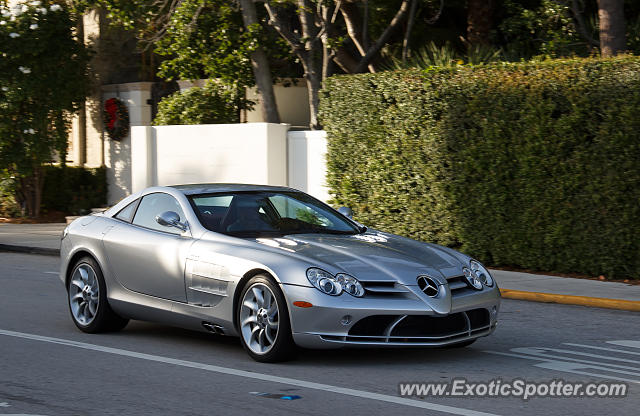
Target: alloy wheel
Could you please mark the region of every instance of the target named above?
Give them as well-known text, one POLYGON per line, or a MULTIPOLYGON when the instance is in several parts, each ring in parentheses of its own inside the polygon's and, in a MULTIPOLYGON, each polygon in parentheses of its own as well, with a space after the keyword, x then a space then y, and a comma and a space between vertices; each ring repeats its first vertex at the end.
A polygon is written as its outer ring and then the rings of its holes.
POLYGON ((99 283, 94 269, 88 263, 82 263, 77 266, 72 275, 69 286, 69 301, 73 317, 81 325, 86 326, 90 324, 95 318, 97 314, 99 305, 99 283))
POLYGON ((254 283, 245 293, 242 301, 240 313, 240 323, 241 333, 245 343, 251 351, 257 354, 265 354, 271 350, 278 336, 279 324, 279 309, 277 300, 274 294, 269 287, 262 283, 254 283))

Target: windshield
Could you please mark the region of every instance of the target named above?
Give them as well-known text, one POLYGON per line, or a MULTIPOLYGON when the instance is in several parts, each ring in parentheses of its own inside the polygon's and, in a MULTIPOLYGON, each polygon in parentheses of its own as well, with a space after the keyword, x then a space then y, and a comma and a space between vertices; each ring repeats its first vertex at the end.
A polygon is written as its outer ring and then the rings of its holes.
POLYGON ((221 193, 191 196, 190 199, 203 226, 212 231, 240 237, 278 236, 290 234, 315 233, 342 234, 356 234, 360 232, 358 226, 353 223, 327 205, 301 192, 262 192, 253 192, 221 193))

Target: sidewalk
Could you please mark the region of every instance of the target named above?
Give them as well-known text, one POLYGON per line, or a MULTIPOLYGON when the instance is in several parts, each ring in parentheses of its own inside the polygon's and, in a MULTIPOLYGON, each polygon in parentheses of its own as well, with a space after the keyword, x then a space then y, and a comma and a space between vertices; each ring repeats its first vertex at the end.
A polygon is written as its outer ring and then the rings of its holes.
MULTIPOLYGON (((621 283, 561 277, 499 270, 491 270, 492 274, 498 283, 503 298, 577 305, 636 311, 640 311, 640 285, 632 285, 621 283)), ((11 251, 37 254, 58 255, 59 251, 61 233, 67 224, 0 224, 0 251, 11 251)))
POLYGON ((54 255, 59 255, 61 233, 66 226, 66 223, 37 224, 3 224, 0 224, 0 251, 10 251, 37 254, 54 255))
POLYGON ((503 298, 566 304, 636 311, 640 312, 640 285, 633 285, 624 283, 562 277, 498 270, 489 270, 498 283, 503 298))

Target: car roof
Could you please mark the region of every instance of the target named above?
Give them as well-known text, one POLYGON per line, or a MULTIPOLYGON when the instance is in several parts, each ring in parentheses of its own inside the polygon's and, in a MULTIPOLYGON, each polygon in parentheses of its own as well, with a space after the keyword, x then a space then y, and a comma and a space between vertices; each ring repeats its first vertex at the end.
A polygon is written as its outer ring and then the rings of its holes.
POLYGON ((268 191, 289 191, 300 192, 292 188, 280 186, 245 184, 229 183, 206 183, 204 184, 195 184, 173 185, 168 187, 178 190, 186 195, 206 194, 210 193, 233 192, 237 192, 241 191, 248 192, 255 191, 253 192, 268 191))

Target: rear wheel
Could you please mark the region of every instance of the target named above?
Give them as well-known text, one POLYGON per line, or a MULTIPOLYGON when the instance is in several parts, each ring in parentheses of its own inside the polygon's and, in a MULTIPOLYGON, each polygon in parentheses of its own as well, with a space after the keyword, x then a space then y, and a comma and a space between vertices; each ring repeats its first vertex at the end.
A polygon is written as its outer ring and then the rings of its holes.
POLYGON ((95 333, 120 330, 127 325, 128 319, 120 318, 109 306, 106 294, 106 287, 101 269, 92 257, 83 257, 74 264, 68 287, 68 302, 72 318, 76 326, 84 332, 95 333))
POLYGON ((279 287, 268 277, 264 275, 257 275, 248 282, 242 291, 237 310, 238 326, 243 347, 254 360, 262 362, 275 362, 282 361, 292 358, 295 348, 292 336, 289 317, 285 299, 279 287))

